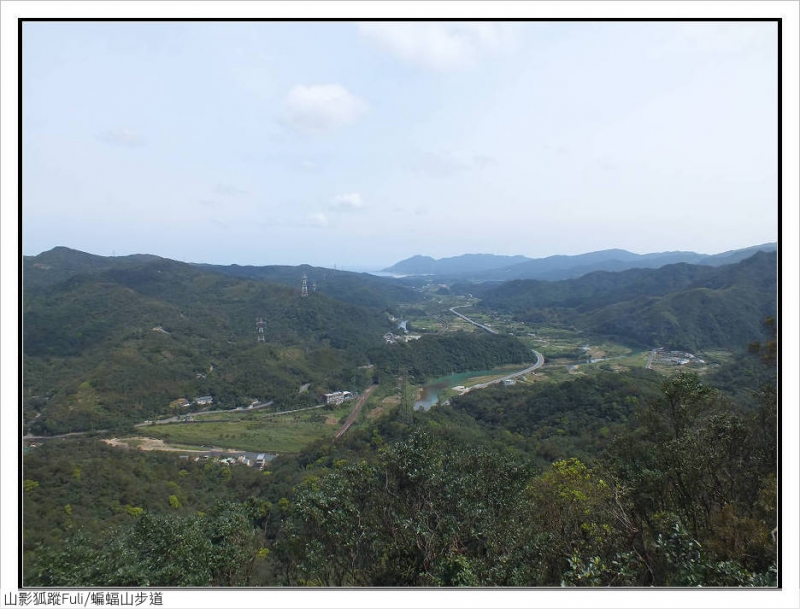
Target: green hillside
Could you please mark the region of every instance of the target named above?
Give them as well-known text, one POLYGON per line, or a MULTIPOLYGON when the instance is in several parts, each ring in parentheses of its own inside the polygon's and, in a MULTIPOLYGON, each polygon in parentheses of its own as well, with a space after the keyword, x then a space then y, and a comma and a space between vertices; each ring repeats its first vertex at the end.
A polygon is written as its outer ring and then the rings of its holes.
POLYGON ((143 264, 72 276, 62 283, 25 290, 23 309, 24 398, 26 418, 33 433, 52 433, 119 426, 169 412, 168 405, 176 399, 212 395, 216 403, 230 408, 254 400, 279 400, 286 405, 316 399, 316 392, 352 386, 359 366, 365 363, 365 350, 380 344, 382 334, 391 327, 384 313, 337 301, 320 292, 301 299, 299 290, 207 272, 186 264, 161 259, 143 264), (265 343, 257 343, 256 318, 266 319, 265 343), (298 396, 298 386, 311 382, 312 392, 298 396))
POLYGON ((390 308, 397 302, 414 303, 424 299, 421 295, 395 279, 379 277, 366 273, 357 273, 303 265, 297 267, 287 266, 247 266, 233 265, 225 266, 205 265, 196 265, 202 269, 234 277, 264 281, 288 286, 296 289, 300 288, 302 274, 307 275, 308 291, 322 293, 342 301, 365 307, 385 309, 390 308))
MULTIPOLYGON (((774 319, 761 326, 764 311, 775 306, 774 257, 761 256, 714 270, 681 265, 656 271, 597 274, 576 282, 519 282, 484 290, 483 314, 499 334, 434 327, 412 341, 386 345, 384 332, 397 329, 384 308, 343 302, 322 288, 305 298, 290 280, 299 270, 284 270, 287 286, 158 258, 126 259, 118 267, 61 252, 64 278, 25 285, 23 319, 24 412, 30 432, 47 434, 96 429, 129 430, 133 422, 187 412, 176 400, 210 394, 221 408, 274 399, 279 410, 318 403, 321 391, 359 390, 378 379, 348 434, 333 438, 350 408, 278 415, 255 412, 215 415, 209 425, 160 425, 144 429, 181 447, 177 453, 154 453, 107 445, 103 434, 25 442, 22 479, 24 583, 33 586, 626 586, 777 586, 777 460, 775 364, 777 334, 774 319), (493 300, 504 317, 556 319, 577 329, 550 328, 576 338, 606 332, 619 340, 695 345, 726 344, 748 351, 700 376, 686 369, 667 377, 655 370, 582 366, 581 374, 569 375, 565 364, 549 360, 527 382, 472 391, 423 412, 402 408, 412 383, 447 373, 530 360, 533 335, 510 329, 488 305, 493 300), (294 442, 263 469, 190 452, 185 445, 209 445, 233 437, 247 449, 262 451, 265 441, 294 442), (256 317, 266 319, 264 343, 256 341, 256 317)), ((432 286, 424 306, 438 315, 456 301, 432 286)), ((366 291, 390 303, 404 293, 366 282, 366 291)))
MULTIPOLYGON (((777 267, 775 254, 761 252, 739 263, 718 267, 678 264, 655 269, 636 269, 616 273, 596 272, 577 279, 554 282, 540 281, 514 281, 483 290, 476 290, 484 308, 512 314, 521 321, 569 324, 589 332, 644 346, 664 346, 691 350, 717 347, 738 349, 760 336, 763 317, 775 314, 777 304, 777 267)), ((458 289, 463 292, 470 289, 462 284, 458 289)))

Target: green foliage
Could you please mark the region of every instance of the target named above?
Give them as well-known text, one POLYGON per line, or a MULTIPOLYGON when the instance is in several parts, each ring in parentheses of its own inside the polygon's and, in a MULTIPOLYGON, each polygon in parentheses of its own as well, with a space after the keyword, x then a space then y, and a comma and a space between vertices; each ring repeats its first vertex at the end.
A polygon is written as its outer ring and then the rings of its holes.
POLYGON ((68 536, 62 546, 44 551, 26 572, 27 586, 160 586, 229 586, 246 584, 256 552, 253 528, 242 505, 227 502, 216 505, 209 514, 183 516, 143 514, 130 525, 106 531, 100 539, 92 539, 80 529, 68 536))
POLYGON ((300 275, 304 274, 308 275, 310 292, 315 284, 318 291, 311 296, 322 294, 357 306, 383 310, 388 308, 399 302, 415 303, 421 300, 422 296, 395 279, 375 276, 367 273, 354 273, 302 265, 298 267, 282 266, 265 266, 261 267, 233 265, 229 266, 207 265, 196 265, 204 270, 240 278, 284 285, 297 289, 300 275))
POLYGON ((34 491, 23 493, 23 551, 26 564, 44 549, 59 546, 73 529, 82 529, 90 538, 97 538, 108 527, 124 526, 147 512, 153 515, 169 513, 186 514, 198 511, 208 512, 220 500, 239 502, 264 500, 264 478, 258 470, 239 466, 229 468, 232 479, 221 485, 217 471, 224 469, 217 464, 212 470, 206 470, 203 462, 179 459, 178 454, 126 451, 111 447, 96 439, 76 439, 50 440, 24 455, 23 468, 26 478, 39 482, 34 491), (182 507, 177 509, 170 508, 169 495, 174 495, 182 507), (72 514, 69 521, 64 516, 63 507, 66 503, 72 507, 72 514), (78 467, 82 472, 80 479, 74 478, 72 474, 78 467))
MULTIPOLYGON (((680 375, 663 382, 661 399, 641 390, 627 405, 632 414, 613 427, 616 438, 591 463, 574 458, 559 459, 537 474, 524 435, 511 433, 500 424, 488 429, 462 410, 444 409, 403 422, 385 416, 375 427, 356 431, 341 442, 318 442, 293 459, 275 459, 268 483, 258 471, 152 456, 113 460, 97 442, 51 442, 26 455, 27 479, 44 481, 24 505, 34 515, 34 532, 26 527, 26 585, 200 585, 431 586, 774 586, 776 549, 770 533, 776 524, 776 476, 755 420, 761 413, 737 414, 696 378, 680 375), (44 519, 67 504, 73 508, 53 541, 34 534, 37 516, 44 519), (111 498, 91 492, 93 480, 127 502, 117 508, 119 519, 97 518, 111 498), (689 411, 676 438, 668 400, 675 399, 689 411), (171 510, 162 497, 179 497, 181 510, 171 510), (211 497, 225 497, 225 508, 214 504, 211 497), (84 446, 79 460, 69 446, 84 446)), ((653 375, 612 375, 572 382, 564 395, 579 399, 607 383, 609 399, 653 375)), ((544 388, 533 392, 544 401, 544 388)))
POLYGON ((375 465, 363 463, 343 468, 302 486, 283 529, 276 548, 281 560, 293 566, 295 581, 323 585, 503 585, 523 582, 525 566, 515 559, 530 552, 526 537, 507 536, 502 529, 521 517, 522 499, 529 469, 509 456, 479 449, 455 449, 422 434, 414 434, 408 440, 382 449, 375 465))
POLYGON ((659 383, 656 377, 647 371, 633 371, 625 374, 601 371, 596 374, 557 384, 546 383, 531 385, 519 384, 512 387, 490 387, 480 391, 466 394, 452 400, 453 409, 466 413, 480 424, 486 430, 503 430, 520 437, 519 443, 549 462, 571 456, 591 458, 609 444, 613 437, 611 429, 624 424, 635 411, 638 403, 657 399, 659 383))
MULTIPOLYGON (((488 388, 453 399, 452 405, 402 418, 392 410, 337 439, 318 439, 293 456, 275 458, 267 472, 111 448, 96 439, 51 440, 25 454, 23 485, 25 586, 228 586, 251 585, 393 586, 776 586, 777 394, 773 380, 777 339, 771 333, 764 344, 753 345, 750 359, 703 378, 681 373, 662 381, 651 371, 601 372, 566 382, 488 388), (742 408, 729 400, 747 391, 752 395, 742 408), (736 389, 726 397, 713 384, 736 389)), ((474 333, 428 336, 408 344, 384 346, 379 337, 390 327, 379 308, 405 291, 398 286, 381 293, 378 283, 351 284, 350 305, 333 299, 333 283, 304 300, 292 289, 263 283, 268 276, 291 284, 293 270, 205 269, 152 258, 123 260, 118 264, 56 251, 44 258, 65 271, 61 282, 37 274, 25 291, 24 416, 31 429, 47 432, 122 426, 164 412, 175 397, 211 394, 217 403, 234 406, 256 398, 283 399, 283 405, 311 403, 314 391, 363 387, 367 374, 391 381, 383 396, 392 396, 397 372, 406 368, 415 379, 530 360, 530 350, 512 337, 474 333), (268 316, 268 343, 255 344, 253 319, 268 316), (358 370, 368 357, 376 365, 373 372, 358 370), (302 396, 297 389, 308 382, 314 389, 302 396)), ((507 310, 526 320, 535 317, 645 341, 679 345, 724 344, 751 336, 752 320, 739 325, 743 315, 770 309, 773 257, 757 256, 739 265, 702 270, 686 265, 614 276, 600 272, 578 281, 481 287, 486 304, 504 294, 507 310)), ((224 433, 247 434, 247 420, 224 433)))
POLYGON ((492 369, 501 365, 527 362, 533 359, 532 352, 514 337, 481 333, 458 332, 444 335, 424 335, 418 340, 386 346, 369 351, 369 355, 379 372, 388 375, 396 375, 402 370, 407 370, 415 382, 420 383, 430 378, 458 372, 492 369))
MULTIPOLYGON (((545 547, 545 561, 548 566, 548 577, 555 581, 569 567, 573 569, 580 556, 592 556, 589 573, 600 564, 593 560, 598 556, 612 556, 619 541, 620 533, 616 526, 616 516, 612 506, 613 491, 606 482, 579 460, 573 459, 554 462, 548 471, 531 482, 528 491, 531 503, 536 506, 533 512, 534 525, 547 533, 548 542, 545 547)), ((576 584, 584 585, 586 581, 578 578, 576 584)))
POLYGON ((649 406, 643 406, 638 418, 642 426, 620 437, 610 448, 607 464, 609 472, 626 491, 626 515, 638 533, 636 546, 642 555, 651 556, 654 547, 662 558, 646 560, 648 570, 642 580, 659 585, 760 585, 752 582, 769 580, 769 572, 775 562, 775 546, 769 535, 775 523, 774 455, 769 434, 764 434, 758 420, 762 413, 738 414, 693 375, 680 374, 664 382, 664 398, 649 406))
POLYGON ((213 273, 185 264, 160 259, 136 265, 128 264, 86 274, 76 274, 65 281, 38 288, 25 285, 23 316, 24 405, 31 432, 53 434, 79 430, 116 429, 168 412, 168 404, 178 398, 212 394, 216 404, 229 408, 248 404, 251 399, 280 401, 284 407, 310 405, 316 398, 314 393, 298 394, 299 386, 309 382, 320 391, 353 387, 353 377, 363 381, 364 352, 380 343, 382 334, 390 327, 382 312, 341 302, 321 293, 302 300, 295 289, 213 273), (254 320, 262 315, 267 319, 266 344, 256 342, 254 320))
POLYGON ((761 252, 736 264, 717 267, 683 264, 675 264, 656 269, 634 269, 617 273, 595 272, 576 279, 552 282, 527 280, 511 281, 481 292, 482 307, 511 314, 523 321, 577 326, 588 332, 647 347, 656 345, 692 350, 715 347, 739 349, 759 335, 758 320, 776 312, 777 267, 775 254, 761 252))

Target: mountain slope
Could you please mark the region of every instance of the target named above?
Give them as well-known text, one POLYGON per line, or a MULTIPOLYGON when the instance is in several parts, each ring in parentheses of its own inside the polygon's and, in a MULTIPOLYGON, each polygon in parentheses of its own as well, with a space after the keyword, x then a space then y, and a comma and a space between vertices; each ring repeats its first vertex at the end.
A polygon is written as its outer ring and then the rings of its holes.
POLYGON ((148 262, 162 260, 159 256, 139 254, 116 257, 105 257, 83 252, 62 246, 59 246, 35 256, 23 256, 23 282, 27 291, 60 283, 76 275, 96 273, 116 268, 136 267, 148 262))
POLYGON ((406 275, 432 275, 455 276, 466 275, 500 269, 531 260, 524 256, 506 256, 487 254, 466 254, 460 256, 444 258, 436 260, 428 256, 414 256, 399 262, 383 271, 384 272, 406 275))
MULTIPOLYGON (((299 294, 302 274, 307 275, 309 292, 319 291, 339 300, 361 306, 384 309, 398 302, 418 302, 421 296, 395 279, 377 276, 366 273, 355 273, 305 265, 297 266, 257 266, 190 264, 201 270, 243 279, 249 279, 285 285, 294 288, 299 294)), ((76 275, 91 275, 108 271, 135 271, 145 263, 156 262, 175 262, 152 255, 137 255, 113 257, 103 257, 63 247, 57 247, 36 256, 24 256, 23 261, 23 283, 28 293, 60 283, 76 275)))
POLYGON ((139 265, 76 276, 57 284, 25 291, 23 311, 23 369, 24 409, 32 431, 53 433, 123 425, 167 412, 170 401, 211 394, 217 403, 231 408, 254 399, 278 399, 284 404, 316 399, 313 393, 298 397, 298 386, 310 382, 314 391, 348 388, 366 382, 357 366, 363 365, 366 350, 382 342, 381 336, 390 326, 382 312, 348 304, 318 293, 302 299, 297 289, 206 272, 187 264, 159 259, 139 265), (258 317, 266 318, 265 343, 257 343, 255 323, 258 317))
POLYGON ((302 275, 306 275, 309 291, 322 293, 339 300, 360 306, 382 309, 390 308, 397 302, 415 303, 421 300, 422 296, 395 279, 377 276, 366 273, 356 273, 303 265, 297 267, 285 266, 246 266, 232 265, 228 266, 201 264, 195 266, 204 270, 234 277, 256 280, 285 285, 299 291, 302 275))
POLYGON ((391 267, 385 271, 412 275, 417 274, 434 275, 443 280, 474 281, 506 281, 518 279, 537 279, 553 281, 580 277, 595 271, 605 271, 616 272, 634 268, 659 268, 669 264, 684 263, 714 266, 738 262, 760 251, 776 251, 777 243, 768 243, 757 246, 710 255, 699 254, 694 252, 680 251, 643 254, 637 254, 621 249, 609 249, 577 255, 557 255, 544 258, 532 259, 521 256, 511 257, 480 255, 467 255, 437 260, 429 257, 414 256, 391 267), (518 259, 511 264, 511 258, 518 259))
POLYGON ((775 314, 777 303, 777 262, 775 254, 759 252, 737 264, 715 267, 684 264, 669 265, 658 269, 634 269, 617 273, 595 272, 579 278, 554 282, 531 280, 512 281, 478 293, 485 308, 513 314, 517 319, 533 322, 552 322, 556 320, 583 328, 589 332, 610 336, 641 346, 667 346, 690 349, 716 347, 739 348, 760 337, 763 317, 775 314))

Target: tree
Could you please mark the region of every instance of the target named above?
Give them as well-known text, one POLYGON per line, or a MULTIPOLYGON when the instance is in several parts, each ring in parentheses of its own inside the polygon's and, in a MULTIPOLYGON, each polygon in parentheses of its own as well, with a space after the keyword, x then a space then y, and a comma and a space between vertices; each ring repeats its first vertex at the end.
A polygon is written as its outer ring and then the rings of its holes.
POLYGON ((516 459, 502 453, 479 448, 455 448, 419 431, 403 441, 381 448, 376 464, 361 463, 346 466, 318 479, 307 480, 298 491, 276 545, 282 559, 293 561, 295 582, 325 585, 523 585, 531 583, 530 570, 538 565, 535 548, 523 523, 526 516, 524 490, 531 471, 516 459))
POLYGON ((588 557, 613 557, 620 533, 617 528, 615 514, 612 510, 613 490, 606 482, 579 460, 574 458, 555 462, 548 471, 531 481, 528 491, 534 525, 548 535, 546 561, 548 568, 548 580, 556 582, 572 562, 579 562, 588 557))
POLYGON ((93 539, 83 530, 74 531, 60 548, 45 549, 31 567, 27 579, 30 585, 59 586, 223 586, 246 585, 256 553, 254 528, 243 505, 221 501, 207 515, 141 514, 132 524, 107 530, 101 538, 93 539))
POLYGON ((717 391, 702 384, 697 374, 689 372, 679 372, 663 382, 662 387, 663 398, 655 403, 653 410, 656 420, 667 426, 671 434, 677 439, 693 424, 701 417, 707 414, 718 404, 720 397, 717 391))

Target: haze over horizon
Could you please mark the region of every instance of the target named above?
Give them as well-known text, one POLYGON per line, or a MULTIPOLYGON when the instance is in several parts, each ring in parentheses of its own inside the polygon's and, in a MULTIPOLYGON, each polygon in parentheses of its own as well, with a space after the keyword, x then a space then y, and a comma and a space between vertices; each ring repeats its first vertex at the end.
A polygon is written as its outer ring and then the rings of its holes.
MULTIPOLYGON (((249 266, 298 266, 307 265, 353 271, 360 272, 381 272, 397 264, 416 258, 433 258, 438 261, 442 260, 458 258, 466 256, 502 256, 489 252, 465 252, 451 256, 433 257, 423 254, 415 254, 382 266, 375 264, 365 263, 361 265, 315 264, 301 261, 289 264, 283 264, 264 262, 255 264, 231 262, 230 265, 249 266)), ((543 259, 553 256, 576 256, 604 251, 619 250, 638 255, 670 253, 678 253, 677 249, 661 252, 631 252, 622 248, 608 248, 604 250, 597 250, 593 252, 577 252, 573 254, 551 254, 536 257, 526 256, 528 260, 543 259)), ((141 252, 119 253, 115 251, 109 254, 78 250, 87 254, 103 256, 151 255, 151 252, 141 252)), ((179 262, 195 264, 217 264, 206 260, 189 260, 173 259, 179 262)), ((717 252, 706 252, 690 250, 682 251, 704 255, 713 255, 722 254, 733 250, 728 250, 717 252)), ((25 254, 25 256, 36 256, 62 246, 54 246, 54 248, 33 254, 25 254)), ((762 244, 755 244, 741 248, 735 248, 735 250, 764 245, 771 242, 766 242, 762 244)), ((524 254, 511 254, 507 256, 525 256, 524 254)))
POLYGON ((297 264, 377 270, 418 254, 441 259, 475 252, 543 258, 619 248, 640 254, 680 250, 711 254, 777 241, 777 31, 775 22, 27 22, 23 24, 23 166, 22 249, 29 256, 61 245, 99 255, 146 253, 189 262, 250 265, 297 264))

